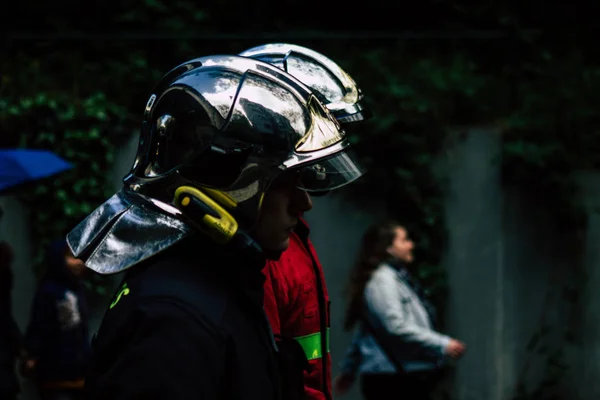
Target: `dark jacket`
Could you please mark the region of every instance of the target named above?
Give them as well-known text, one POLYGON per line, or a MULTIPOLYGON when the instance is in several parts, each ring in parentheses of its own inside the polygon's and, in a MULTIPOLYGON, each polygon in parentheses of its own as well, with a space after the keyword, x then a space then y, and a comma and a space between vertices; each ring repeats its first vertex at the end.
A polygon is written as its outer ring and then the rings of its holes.
POLYGON ((76 380, 85 377, 86 371, 91 355, 91 348, 88 335, 88 314, 83 281, 70 272, 66 266, 65 257, 67 246, 66 241, 62 240, 51 244, 47 250, 45 263, 47 270, 39 284, 35 296, 29 325, 25 335, 25 349, 29 357, 37 360, 35 371, 35 377, 40 383, 76 380))
POLYGON ((93 343, 94 353, 93 369, 86 382, 88 399, 201 399, 205 400, 230 399, 279 399, 280 388, 274 341, 262 308, 264 278, 260 271, 266 259, 258 252, 217 245, 199 237, 193 237, 133 268, 125 277, 121 286, 114 297, 93 343))

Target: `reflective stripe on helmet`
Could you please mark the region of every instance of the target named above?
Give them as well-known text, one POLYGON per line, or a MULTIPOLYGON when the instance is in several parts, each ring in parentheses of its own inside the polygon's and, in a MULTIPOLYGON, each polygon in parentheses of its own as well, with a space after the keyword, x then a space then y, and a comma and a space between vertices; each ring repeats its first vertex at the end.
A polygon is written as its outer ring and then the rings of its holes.
MULTIPOLYGON (((299 342, 299 343, 303 349, 308 360, 318 359, 322 357, 321 332, 311 334, 307 335, 294 338, 299 342)), ((329 340, 330 334, 330 329, 327 327, 326 336, 327 352, 330 352, 329 340)))

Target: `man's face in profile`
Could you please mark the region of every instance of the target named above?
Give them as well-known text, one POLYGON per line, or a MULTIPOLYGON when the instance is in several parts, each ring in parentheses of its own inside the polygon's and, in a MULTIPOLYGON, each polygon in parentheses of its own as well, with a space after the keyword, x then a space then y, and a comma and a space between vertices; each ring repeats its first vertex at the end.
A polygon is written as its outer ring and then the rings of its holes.
POLYGON ((312 201, 310 195, 306 192, 297 188, 298 180, 298 175, 294 173, 285 173, 273 183, 265 195, 257 223, 251 234, 264 250, 277 253, 285 251, 289 245, 289 238, 303 213, 312 209, 312 201))

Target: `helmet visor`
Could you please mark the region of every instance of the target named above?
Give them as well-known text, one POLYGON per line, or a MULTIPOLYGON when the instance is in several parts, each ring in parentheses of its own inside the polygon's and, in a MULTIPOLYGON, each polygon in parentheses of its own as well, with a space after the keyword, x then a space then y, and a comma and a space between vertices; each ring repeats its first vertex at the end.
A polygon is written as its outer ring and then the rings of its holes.
POLYGON ((298 188, 313 193, 327 192, 344 186, 360 178, 364 173, 363 169, 355 160, 356 158, 351 150, 347 149, 346 150, 336 153, 329 157, 319 160, 307 165, 303 165, 297 169, 298 173, 298 188))

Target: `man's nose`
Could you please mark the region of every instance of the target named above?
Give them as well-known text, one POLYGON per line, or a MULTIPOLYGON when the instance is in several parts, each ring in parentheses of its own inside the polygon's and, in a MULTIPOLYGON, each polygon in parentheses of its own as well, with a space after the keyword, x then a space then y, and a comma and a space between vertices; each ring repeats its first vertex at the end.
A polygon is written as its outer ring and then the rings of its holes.
POLYGON ((292 205, 294 209, 294 214, 299 214, 299 215, 312 209, 313 206, 312 199, 309 193, 303 190, 297 189, 296 188, 292 205))

